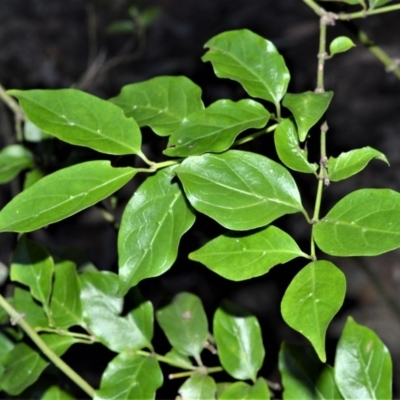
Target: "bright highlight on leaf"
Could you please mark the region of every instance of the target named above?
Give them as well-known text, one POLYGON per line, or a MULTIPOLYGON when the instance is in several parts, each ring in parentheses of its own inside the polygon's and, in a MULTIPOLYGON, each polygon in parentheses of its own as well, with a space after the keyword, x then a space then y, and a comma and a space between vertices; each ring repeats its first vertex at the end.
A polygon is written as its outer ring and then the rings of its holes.
POLYGON ((34 166, 34 159, 32 153, 27 149, 21 145, 11 145, 4 147, 0 153, 0 184, 9 182, 25 169, 30 168, 34 166))
POLYGON ((178 390, 181 400, 188 400, 211 399, 215 399, 216 388, 217 390, 216 384, 214 380, 211 376, 193 376, 186 380, 183 384, 178 390))
POLYGON ((339 53, 345 52, 349 50, 353 47, 355 47, 355 45, 353 41, 349 38, 345 36, 339 36, 334 39, 331 43, 329 47, 331 57, 339 53))

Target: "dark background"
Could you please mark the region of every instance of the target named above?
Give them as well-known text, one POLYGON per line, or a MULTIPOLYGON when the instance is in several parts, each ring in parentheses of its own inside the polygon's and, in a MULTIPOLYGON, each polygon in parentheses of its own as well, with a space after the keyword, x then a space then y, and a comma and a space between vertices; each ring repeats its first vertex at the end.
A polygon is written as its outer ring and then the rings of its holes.
MULTIPOLYGON (((21 89, 77 87, 104 98, 115 96, 123 85, 148 79, 160 75, 186 75, 203 88, 205 105, 219 98, 241 99, 246 96, 238 84, 215 78, 210 64, 201 62, 204 43, 215 35, 226 30, 248 28, 274 42, 285 58, 292 75, 289 91, 295 93, 315 89, 319 20, 301 0, 274 1, 270 0, 160 0, 146 1, 106 0, 90 1, 68 0, 0 0, 0 82, 4 87, 21 89), (114 22, 129 18, 128 9, 131 5, 137 7, 136 31, 132 33, 109 34, 106 29, 114 22), (150 7, 155 7, 160 15, 148 26, 139 27, 150 7)), ((391 164, 390 168, 377 161, 356 176, 342 183, 333 184, 324 191, 323 215, 333 203, 351 190, 368 187, 387 187, 400 191, 400 82, 391 74, 358 42, 356 48, 327 62, 325 79, 326 89, 335 91, 335 95, 327 116, 330 129, 328 133, 328 153, 334 156, 356 147, 372 146, 385 153, 391 164)), ((245 307, 260 319, 265 340, 266 358, 263 376, 275 382, 280 381, 276 367, 280 341, 306 343, 303 339, 284 324, 279 313, 280 300, 291 279, 304 264, 293 262, 275 268, 264 277, 242 282, 228 282, 188 259, 187 254, 223 231, 210 219, 200 216, 190 234, 184 237, 178 262, 163 276, 142 282, 139 289, 158 307, 168 296, 181 291, 190 291, 199 295, 203 301, 210 318, 222 299, 227 298, 245 307)), ((399 250, 380 257, 332 260, 348 277, 348 289, 345 305, 328 330, 328 345, 331 362, 336 343, 347 316, 352 315, 356 321, 374 329, 390 349, 395 365, 395 381, 400 385, 400 322, 399 303, 400 269, 399 250), (394 304, 384 297, 388 295, 394 304)), ((67 220, 36 232, 30 236, 53 251, 93 262, 99 268, 117 271, 116 233, 103 218, 98 208, 93 207, 67 220)), ((400 58, 400 11, 355 21, 394 58, 400 58)), ((88 348, 77 345, 67 355, 66 360, 96 388, 107 361, 114 356, 98 346, 88 348)), ((91 153, 73 153, 72 147, 59 143, 53 146, 51 159, 42 160, 44 169, 49 172, 68 162, 69 157, 91 157, 91 153)), ((0 147, 15 142, 12 116, 4 104, 0 103, 0 147)), ((309 230, 298 217, 289 217, 280 223, 301 243, 303 249, 308 249, 309 230)), ((299 181, 304 203, 311 213, 316 189, 316 182, 295 174, 299 181)), ((158 159, 164 143, 144 129, 144 151, 150 159, 158 159)), ((2 234, 0 240, 0 261, 8 267, 17 235, 2 234)), ((272 137, 265 137, 246 148, 274 157, 272 137)), ((11 184, 0 186, 0 207, 4 205, 18 189, 20 182, 16 181, 11 184)), ((124 205, 140 182, 140 178, 119 192, 118 218, 124 205)), ((181 381, 166 386, 158 392, 157 398, 174 398, 181 381)), ((338 23, 327 31, 330 40, 338 35, 349 34, 345 27, 338 23)), ((167 351, 168 346, 161 333, 156 331, 156 350, 160 353, 167 351)), ((318 160, 317 142, 310 140, 310 157, 318 160)), ((60 375, 50 369, 51 383, 54 376, 69 385, 60 375)), ((224 376, 215 375, 218 381, 227 380, 224 376)))

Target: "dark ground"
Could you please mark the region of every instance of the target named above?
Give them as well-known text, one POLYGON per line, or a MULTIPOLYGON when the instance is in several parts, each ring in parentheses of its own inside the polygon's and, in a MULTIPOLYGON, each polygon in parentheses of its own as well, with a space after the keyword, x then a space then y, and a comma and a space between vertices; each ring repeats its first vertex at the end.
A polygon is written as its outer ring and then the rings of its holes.
MULTIPOLYGON (((220 98, 239 99, 244 94, 237 84, 214 78, 210 64, 201 63, 204 42, 224 30, 248 28, 274 42, 285 58, 292 75, 289 91, 295 93, 313 89, 315 85, 318 24, 316 16, 299 0, 272 1, 226 0, 155 0, 131 1, 141 10, 158 6, 160 15, 143 34, 108 35, 105 28, 117 19, 128 18, 126 0, 81 1, 77 0, 0 0, 0 83, 7 88, 57 88, 75 86, 105 98, 115 96, 123 85, 144 80, 159 75, 186 75, 202 87, 206 104, 220 98)), ((340 184, 332 184, 325 192, 324 213, 334 201, 356 188, 385 187, 400 191, 400 82, 381 65, 361 44, 348 54, 339 56, 328 62, 326 72, 326 89, 336 92, 329 114, 328 148, 331 155, 337 156, 340 152, 369 145, 385 153, 391 164, 390 170, 376 161, 360 174, 340 184)), ((182 245, 182 254, 175 266, 162 277, 144 281, 140 285, 143 294, 152 300, 157 308, 165 293, 191 291, 200 295, 210 316, 223 298, 229 298, 247 308, 258 316, 262 325, 266 346, 264 376, 273 381, 280 380, 276 368, 279 344, 283 339, 301 343, 300 338, 282 322, 279 312, 279 302, 290 280, 303 264, 292 263, 276 268, 262 278, 237 283, 224 281, 200 265, 187 260, 186 254, 222 230, 215 223, 204 217, 198 219, 192 234, 185 236, 182 245)), ((400 251, 395 251, 384 256, 365 259, 336 259, 334 263, 344 271, 348 279, 348 292, 345 306, 329 330, 329 346, 335 345, 347 315, 353 315, 356 321, 374 329, 390 349, 394 360, 397 396, 400 390, 400 313, 396 314, 376 288, 376 282, 400 307, 400 251), (371 280, 366 272, 375 275, 371 280)), ((55 251, 61 246, 77 249, 100 268, 116 270, 116 237, 97 209, 93 208, 32 235, 34 239, 55 251)), ((400 12, 357 21, 379 45, 394 58, 400 58, 400 12)), ((95 386, 111 354, 103 354, 101 347, 72 349, 66 359, 95 386)), ((0 147, 13 141, 12 118, 5 106, 0 104, 0 147)), ((11 253, 16 237, 10 234, 2 234, 0 241, 0 262, 9 265, 11 253)), ((296 218, 283 222, 298 240, 307 240, 307 233, 298 227, 296 218)), ((316 186, 306 181, 301 188, 306 205, 311 209, 316 186)), ((68 156, 70 149, 62 146, 54 149, 54 164, 48 165, 49 171, 68 156)), ((0 187, 0 206, 4 205, 19 185, 15 184, 0 187)), ((177 386, 172 386, 159 391, 157 398, 174 398, 177 386)), ((145 139, 145 152, 151 158, 153 152, 158 151, 150 136, 145 139)), ((348 33, 339 23, 329 31, 330 38, 348 33)), ((127 201, 134 188, 133 186, 120 192, 120 203, 127 201)), ((160 352, 166 345, 158 332, 160 352)))

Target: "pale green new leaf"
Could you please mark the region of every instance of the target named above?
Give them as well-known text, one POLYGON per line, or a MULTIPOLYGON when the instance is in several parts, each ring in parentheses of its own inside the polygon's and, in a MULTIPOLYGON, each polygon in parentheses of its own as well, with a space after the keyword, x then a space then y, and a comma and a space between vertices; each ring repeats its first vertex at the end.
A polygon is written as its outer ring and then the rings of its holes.
POLYGON ((216 341, 218 353, 220 361, 226 372, 236 379, 245 380, 250 379, 255 381, 257 374, 263 363, 265 352, 262 339, 260 326, 256 317, 251 315, 226 300, 214 315, 213 324, 213 333, 216 341))
POLYGON ((342 153, 336 158, 330 157, 328 161, 329 180, 335 182, 346 179, 351 176, 354 175, 364 169, 369 162, 374 159, 381 160, 389 165, 389 161, 384 154, 370 147, 364 147, 364 148, 352 150, 348 152, 342 153))
POLYGON ((328 92, 318 93, 310 91, 298 94, 293 94, 287 93, 284 98, 282 104, 291 111, 295 119, 297 125, 298 135, 300 142, 304 142, 306 140, 308 132, 321 118, 326 111, 330 103, 333 96, 333 92, 328 92))
POLYGON ((201 89, 189 79, 183 76, 165 76, 153 78, 144 82, 131 84, 124 86, 118 96, 110 99, 111 102, 122 108, 127 117, 133 117, 140 126, 149 126, 157 134, 161 136, 166 136, 171 134, 177 130, 188 115, 199 111, 204 108, 201 98, 201 89))
POLYGON ((127 183, 138 172, 133 168, 113 168, 109 161, 90 161, 59 170, 43 178, 15 197, 0 211, 0 232, 29 232, 59 221, 68 217, 100 201, 109 196, 127 183))
POLYGON ((232 400, 236 399, 241 400, 270 400, 270 392, 268 386, 266 382, 263 378, 259 378, 252 386, 247 384, 243 382, 236 382, 229 386, 222 394, 218 399, 225 400, 232 400))
POLYGON ((341 199, 314 227, 314 239, 319 248, 327 254, 338 256, 375 256, 393 250, 400 247, 400 193, 388 189, 362 189, 353 192, 341 199))
POLYGON ((349 316, 337 346, 335 361, 335 380, 339 390, 345 399, 392 399, 392 363, 390 354, 387 348, 373 331, 368 328, 358 324, 349 316))
POLYGON ((34 167, 34 159, 32 153, 22 145, 10 145, 5 147, 4 147, 0 153, 0 184, 9 182, 25 169, 34 167))
POLYGON ((329 48, 331 57, 335 55, 336 54, 348 51, 350 49, 355 46, 354 42, 349 38, 345 36, 339 36, 334 39, 330 44, 329 48))
POLYGON ((57 386, 51 386, 50 388, 46 390, 46 391, 40 399, 41 400, 74 400, 74 397, 72 396, 68 393, 57 386))
POLYGON ((244 29, 225 32, 214 37, 205 44, 205 47, 209 49, 202 59, 204 61, 211 61, 216 75, 221 78, 226 78, 234 80, 240 83, 250 96, 267 100, 273 103, 277 106, 286 92, 288 84, 290 79, 290 75, 283 58, 279 53, 273 43, 254 33, 248 30, 244 29))
POLYGON ((180 157, 194 155, 200 155, 207 152, 221 152, 227 150, 232 144, 237 135, 246 130, 252 128, 262 128, 267 124, 270 114, 261 104, 254 101, 246 99, 238 102, 234 102, 230 100, 219 100, 212 104, 204 110, 192 114, 187 117, 182 124, 170 137, 167 148, 163 153, 169 156, 180 157))
POLYGON ((370 9, 372 9, 380 7, 392 1, 393 0, 369 0, 370 9))
POLYGON ((176 259, 179 243, 182 236, 193 224, 196 217, 188 205, 178 183, 171 182, 174 176, 174 166, 158 171, 155 175, 148 178, 139 188, 128 203, 123 214, 118 236, 119 271, 120 281, 120 295, 125 294, 131 287, 135 286, 143 279, 160 275, 169 269, 176 259))
POLYGON ((124 113, 118 106, 89 94, 75 89, 59 89, 57 90, 11 90, 7 92, 11 95, 17 97, 24 112, 32 123, 43 131, 71 144, 88 147, 103 153, 119 155, 141 153, 141 135, 139 127, 133 119, 125 117, 124 113))
POLYGON ((238 281, 248 279, 265 274, 274 266, 285 263, 297 257, 309 257, 302 252, 295 241, 285 232, 273 226, 270 226, 265 229, 248 235, 244 235, 235 233, 228 233, 220 236, 204 245, 203 247, 189 254, 189 259, 200 262, 213 271, 227 279, 238 281))
POLYGON ((346 289, 346 282, 344 274, 335 266, 331 262, 321 260, 319 261, 311 262, 296 275, 288 287, 282 300, 281 307, 282 317, 288 325, 309 339, 322 362, 326 362, 325 343, 326 331, 330 322, 341 307, 344 300, 346 289))
POLYGON ((198 358, 203 348, 208 335, 208 325, 207 318, 200 299, 196 296, 192 294, 183 292, 174 297, 171 303, 170 303, 156 312, 156 316, 157 320, 172 346, 179 352, 185 355, 198 358))
POLYGON ((183 185, 188 200, 197 211, 201 212, 214 219, 224 227, 234 230, 249 230, 267 225, 282 215, 303 211, 299 192, 294 180, 288 171, 281 165, 263 156, 248 152, 231 150, 221 154, 209 154, 189 157, 175 170, 183 185))
POLYGON ((211 400, 215 399, 216 390, 217 390, 216 384, 214 380, 211 376, 195 376, 188 378, 178 390, 181 400, 200 400, 198 399, 207 400, 211 400))

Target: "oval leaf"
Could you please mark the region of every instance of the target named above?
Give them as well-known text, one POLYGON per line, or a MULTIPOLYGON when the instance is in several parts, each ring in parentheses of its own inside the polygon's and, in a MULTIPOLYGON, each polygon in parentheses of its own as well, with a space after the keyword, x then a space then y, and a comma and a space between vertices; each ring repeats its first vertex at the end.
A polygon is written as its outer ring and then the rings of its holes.
POLYGON ((180 400, 200 400, 198 399, 210 400, 215 399, 216 389, 217 389, 216 384, 213 378, 209 376, 193 376, 186 380, 183 384, 178 391, 180 395, 180 400))
POLYGON ((140 126, 149 126, 157 134, 161 136, 167 136, 179 129, 181 124, 187 116, 204 108, 201 98, 201 89, 189 79, 183 76, 174 77, 172 76, 165 76, 151 79, 144 82, 136 83, 124 86, 118 96, 110 99, 111 102, 122 108, 127 117, 133 117, 140 126))
POLYGON ((329 48, 331 57, 339 53, 345 52, 349 50, 353 47, 355 47, 355 45, 353 41, 349 38, 345 36, 339 36, 334 39, 330 44, 329 48))
POLYGON ((328 254, 338 256, 375 256, 393 250, 400 247, 400 225, 396 222, 400 220, 400 193, 387 189, 362 189, 351 193, 339 201, 314 227, 314 239, 320 249, 328 254))
POLYGON ((290 79, 290 75, 283 58, 279 53, 273 43, 254 33, 245 29, 221 33, 213 38, 204 45, 209 49, 202 59, 204 61, 211 61, 216 75, 221 78, 226 78, 234 80, 240 83, 249 95, 253 97, 264 99, 278 105, 285 93, 290 79))
POLYGON ((11 200, 0 212, 0 232, 29 232, 59 221, 68 217, 106 198, 123 186, 136 174, 137 170, 130 168, 113 168, 108 161, 90 161, 65 168, 43 178, 11 200))
POLYGON ((217 346, 219 358, 224 368, 233 378, 243 380, 250 379, 255 382, 257 374, 263 363, 265 353, 262 339, 260 326, 256 317, 251 315, 238 307, 229 302, 224 302, 220 308, 216 311, 213 321, 213 331, 217 346))
POLYGON ((170 304, 157 311, 156 316, 157 320, 172 346, 179 352, 185 355, 198 358, 203 348, 208 335, 208 327, 207 318, 200 299, 195 295, 188 293, 181 293, 176 296, 170 304))
POLYGON ((197 251, 193 252, 189 255, 190 260, 201 262, 214 272, 222 276, 227 279, 238 281, 248 279, 265 274, 274 266, 285 263, 299 256, 308 257, 305 253, 302 252, 294 240, 285 232, 273 226, 269 227, 258 232, 245 236, 233 233, 224 234, 209 242, 197 251))
POLYGON ((245 100, 235 102, 228 100, 219 100, 203 110, 188 116, 179 128, 171 135, 167 148, 163 153, 169 156, 181 156, 200 155, 207 152, 221 152, 227 150, 232 144, 237 135, 247 129, 254 128, 261 128, 266 125, 270 116, 269 112, 260 104, 252 100, 245 100))
POLYGON ((0 184, 9 182, 25 169, 34 167, 34 159, 32 153, 24 147, 20 145, 11 145, 3 148, 0 154, 0 184))
POLYGON ((282 104, 291 111, 295 119, 297 125, 299 141, 303 142, 306 140, 308 132, 321 118, 326 111, 330 103, 333 96, 333 92, 316 93, 310 91, 298 94, 293 94, 287 93, 284 98, 282 104))
POLYGON ((222 394, 218 399, 233 400, 233 399, 244 400, 266 400, 270 399, 270 392, 268 386, 266 382, 263 378, 259 378, 253 386, 247 384, 243 382, 236 382, 229 386, 222 394))
POLYGON ((327 261, 316 261, 310 263, 299 272, 291 282, 284 295, 281 305, 281 309, 282 317, 288 325, 305 336, 311 342, 321 361, 326 362, 325 343, 325 337, 327 328, 334 316, 340 309, 344 300, 346 289, 346 282, 344 274, 336 267, 331 263, 327 261))
POLYGON ((350 317, 349 317, 343 331, 337 347, 335 361, 335 381, 343 397, 347 399, 392 399, 392 363, 389 351, 374 332, 368 328, 358 324, 350 317))
POLYGON ((71 144, 88 147, 103 153, 119 155, 128 154, 141 154, 141 134, 137 123, 131 118, 126 118, 122 110, 112 103, 76 89, 60 89, 58 90, 9 90, 8 94, 17 97, 24 112, 32 123, 44 132, 56 137, 61 140, 71 144))
POLYGON ((346 179, 351 176, 354 175, 364 169, 371 160, 376 159, 383 161, 389 165, 389 162, 384 154, 370 147, 365 147, 360 149, 356 149, 345 153, 341 153, 338 158, 330 157, 328 162, 329 180, 335 182, 346 179))
POLYGON ((247 230, 264 226, 283 215, 303 211, 299 192, 295 182, 289 172, 279 164, 263 156, 248 152, 232 150, 222 154, 209 154, 187 158, 176 170, 178 177, 182 181, 187 198, 195 209, 214 219, 224 227, 235 230, 247 230))
POLYGON ((177 257, 179 242, 183 234, 193 225, 195 218, 194 214, 188 205, 178 183, 171 183, 174 173, 174 166, 158 171, 155 175, 148 178, 139 188, 128 203, 123 214, 118 236, 119 269, 120 281, 120 294, 125 294, 132 287, 136 285, 143 279, 160 275, 169 269, 177 257))

